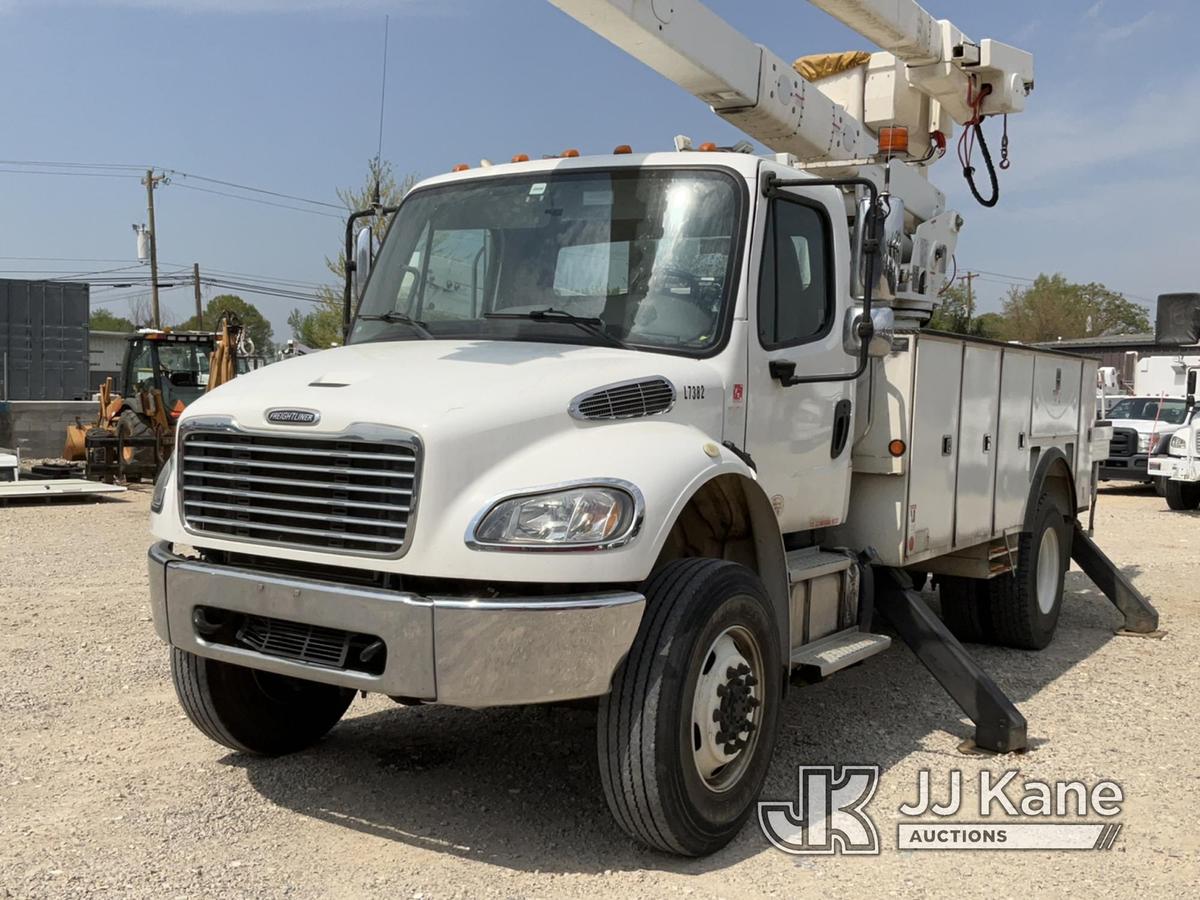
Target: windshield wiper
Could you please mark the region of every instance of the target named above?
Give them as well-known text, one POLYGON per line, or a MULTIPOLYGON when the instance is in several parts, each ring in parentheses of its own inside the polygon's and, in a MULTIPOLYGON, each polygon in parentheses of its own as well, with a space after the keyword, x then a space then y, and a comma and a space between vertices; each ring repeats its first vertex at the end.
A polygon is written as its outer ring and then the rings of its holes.
POLYGON ((408 325, 424 339, 434 339, 434 335, 428 331, 426 323, 399 312, 391 311, 381 314, 359 315, 358 320, 383 321, 390 324, 395 323, 408 325))
POLYGON ((523 319, 539 322, 554 322, 570 324, 604 341, 612 346, 629 349, 627 344, 604 330, 604 324, 601 319, 593 317, 580 317, 566 311, 549 308, 522 313, 511 313, 493 312, 484 314, 485 319, 523 319))

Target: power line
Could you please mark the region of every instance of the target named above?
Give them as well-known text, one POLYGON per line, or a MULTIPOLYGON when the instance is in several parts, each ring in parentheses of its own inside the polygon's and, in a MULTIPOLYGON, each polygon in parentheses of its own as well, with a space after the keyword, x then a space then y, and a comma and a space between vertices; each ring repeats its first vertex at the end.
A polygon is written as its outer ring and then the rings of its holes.
POLYGON ((342 205, 332 203, 245 185, 205 176, 197 175, 173 169, 165 169, 169 174, 198 180, 267 195, 326 207, 345 212, 346 208, 342 205))
POLYGON ((335 215, 317 210, 283 204, 261 199, 243 196, 227 192, 219 191, 209 188, 175 182, 173 186, 183 189, 202 192, 258 204, 326 217, 341 221, 345 217, 335 215))

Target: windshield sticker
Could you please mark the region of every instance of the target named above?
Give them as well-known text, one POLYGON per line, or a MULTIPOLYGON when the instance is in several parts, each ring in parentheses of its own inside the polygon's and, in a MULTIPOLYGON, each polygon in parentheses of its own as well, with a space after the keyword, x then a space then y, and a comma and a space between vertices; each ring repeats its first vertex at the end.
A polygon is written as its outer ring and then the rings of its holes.
POLYGON ((529 192, 529 196, 540 196, 545 193, 548 183, 542 182, 540 183, 535 183, 530 186, 529 192))

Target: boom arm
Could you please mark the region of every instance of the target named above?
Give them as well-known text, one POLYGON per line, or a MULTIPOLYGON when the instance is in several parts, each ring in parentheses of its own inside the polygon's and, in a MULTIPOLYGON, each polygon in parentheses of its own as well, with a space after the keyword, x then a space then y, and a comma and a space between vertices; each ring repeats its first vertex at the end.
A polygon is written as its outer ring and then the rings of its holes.
POLYGON ((790 153, 804 159, 845 160, 871 155, 878 149, 875 139, 843 108, 797 74, 790 63, 748 39, 697 0, 549 0, 552 4, 698 98, 749 136, 777 152, 790 153))
POLYGON ((874 156, 879 146, 871 129, 887 123, 908 126, 918 146, 928 142, 928 131, 941 130, 949 137, 950 124, 941 114, 963 124, 975 115, 967 100, 972 78, 976 92, 989 86, 982 110, 986 116, 1020 111, 1033 84, 1033 63, 1030 54, 989 39, 975 45, 947 20, 936 20, 913 0, 810 0, 888 52, 872 56, 869 85, 865 66, 851 78, 827 79, 817 86, 800 77, 789 62, 747 38, 697 0, 549 0, 555 6, 706 103, 723 118, 775 152, 792 154, 804 161, 841 161, 874 156))

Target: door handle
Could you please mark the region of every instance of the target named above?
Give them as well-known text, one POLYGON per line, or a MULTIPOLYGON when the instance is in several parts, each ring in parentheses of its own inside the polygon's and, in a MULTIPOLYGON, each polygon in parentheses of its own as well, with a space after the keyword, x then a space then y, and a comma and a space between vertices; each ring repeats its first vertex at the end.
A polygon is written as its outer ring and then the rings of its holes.
POLYGON ((847 445, 850 429, 851 400, 843 399, 835 403, 831 445, 831 458, 835 459, 839 457, 847 445))
POLYGON ((801 383, 801 380, 795 377, 796 363, 788 360, 773 359, 769 361, 769 371, 771 378, 778 380, 782 387, 789 387, 801 383))

